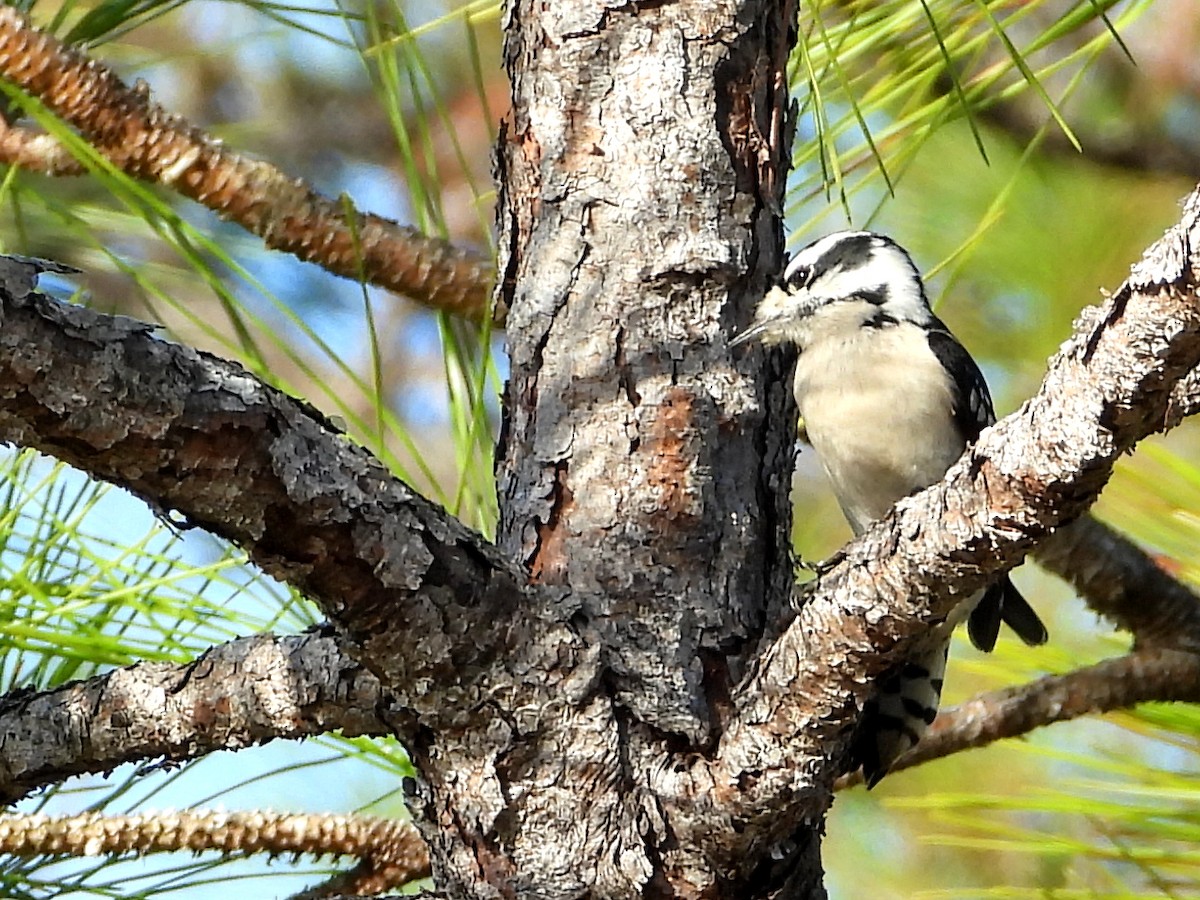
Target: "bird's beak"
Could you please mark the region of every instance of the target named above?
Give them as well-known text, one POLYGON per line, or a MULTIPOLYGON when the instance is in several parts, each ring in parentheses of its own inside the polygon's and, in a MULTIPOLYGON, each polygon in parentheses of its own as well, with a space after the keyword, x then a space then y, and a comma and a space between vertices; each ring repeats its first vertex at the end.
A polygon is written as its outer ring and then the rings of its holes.
POLYGON ((729 347, 733 348, 760 338, 766 332, 772 322, 768 320, 755 323, 755 324, 736 335, 730 340, 729 347))
POLYGON ((753 323, 746 329, 732 338, 729 345, 732 348, 756 340, 773 343, 779 326, 787 319, 795 316, 795 298, 786 293, 780 286, 776 285, 769 290, 757 307, 753 323))

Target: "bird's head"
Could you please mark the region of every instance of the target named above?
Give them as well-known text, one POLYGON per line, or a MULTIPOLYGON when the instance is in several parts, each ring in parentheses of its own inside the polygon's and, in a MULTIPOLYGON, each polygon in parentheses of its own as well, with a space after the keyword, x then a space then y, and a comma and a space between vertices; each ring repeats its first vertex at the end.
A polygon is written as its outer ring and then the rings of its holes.
POLYGON ((901 322, 927 323, 932 317, 919 273, 908 253, 888 237, 869 232, 834 232, 803 248, 791 259, 778 283, 765 296, 757 308, 753 324, 731 340, 731 347, 757 339, 767 345, 793 343, 803 350, 814 338, 853 332, 868 326, 880 327, 901 322))

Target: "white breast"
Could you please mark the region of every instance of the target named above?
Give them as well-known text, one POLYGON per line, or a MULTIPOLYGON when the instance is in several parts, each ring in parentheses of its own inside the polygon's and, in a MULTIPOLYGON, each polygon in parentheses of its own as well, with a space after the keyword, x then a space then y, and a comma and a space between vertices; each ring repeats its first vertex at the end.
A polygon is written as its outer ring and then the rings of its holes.
POLYGON ((840 339, 823 338, 810 344, 799 356, 794 385, 796 399, 810 440, 820 459, 846 517, 856 535, 887 512, 895 501, 939 480, 965 449, 953 416, 952 398, 949 386, 921 328, 905 324, 877 329, 853 329, 840 339))

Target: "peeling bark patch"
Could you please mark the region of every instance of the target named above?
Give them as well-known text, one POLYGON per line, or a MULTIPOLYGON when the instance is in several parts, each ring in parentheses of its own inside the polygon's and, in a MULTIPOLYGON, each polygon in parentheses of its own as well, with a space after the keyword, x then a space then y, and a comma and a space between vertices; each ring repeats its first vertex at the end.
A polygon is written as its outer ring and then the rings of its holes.
POLYGON ((667 391, 658 415, 651 425, 649 437, 642 447, 651 458, 646 480, 650 486, 657 489, 659 500, 655 514, 677 524, 680 518, 691 518, 697 515, 690 489, 693 454, 688 447, 688 438, 696 432, 692 422, 694 398, 684 388, 676 387, 667 391))
POLYGON ((534 583, 557 584, 565 583, 568 558, 567 546, 570 514, 574 508, 574 496, 567 484, 568 462, 561 461, 555 465, 554 483, 550 497, 550 511, 548 520, 537 527, 537 547, 530 564, 530 581, 534 583))
POLYGON ((444 824, 454 826, 443 830, 455 832, 463 836, 465 850, 477 868, 479 883, 488 885, 500 891, 498 896, 506 900, 519 900, 514 888, 515 869, 511 861, 497 848, 493 847, 490 840, 474 829, 469 821, 465 821, 455 810, 449 809, 442 816, 444 824))
POLYGON ((373 573, 385 587, 415 591, 422 587, 427 572, 434 561, 434 556, 420 538, 420 526, 417 522, 388 520, 362 528, 354 528, 356 554, 366 562, 373 564, 373 573))

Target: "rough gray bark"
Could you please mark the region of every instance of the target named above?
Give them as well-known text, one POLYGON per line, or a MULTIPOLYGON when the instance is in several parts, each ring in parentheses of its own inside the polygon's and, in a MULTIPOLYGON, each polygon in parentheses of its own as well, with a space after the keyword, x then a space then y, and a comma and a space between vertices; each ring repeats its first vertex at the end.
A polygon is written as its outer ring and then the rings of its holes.
POLYGON ((413 797, 444 894, 459 897, 731 897, 820 896, 818 837, 849 731, 871 681, 962 594, 1015 563, 1050 530, 1078 516, 1097 495, 1119 454, 1165 423, 1177 381, 1200 360, 1199 254, 1200 198, 1190 197, 1181 224, 1151 251, 1126 286, 1102 307, 1085 312, 1033 401, 989 431, 942 483, 907 501, 848 547, 845 560, 814 587, 798 617, 714 708, 720 733, 714 748, 663 732, 624 707, 602 664, 603 648, 563 586, 532 584, 496 550, 406 489, 310 409, 263 386, 237 367, 154 338, 145 326, 56 303, 29 291, 33 268, 6 262, 0 281, 0 437, 50 451, 246 546, 257 561, 305 588, 341 629, 347 647, 395 698, 387 722, 410 748, 426 780, 413 797))
MULTIPOLYGON (((792 584, 786 509, 786 461, 794 440, 794 412, 781 379, 761 387, 725 350, 726 338, 748 315, 781 263, 782 237, 779 216, 787 154, 784 73, 789 46, 787 5, 757 2, 690 2, 642 6, 517 2, 509 6, 505 48, 514 104, 499 141, 501 303, 510 309, 507 332, 511 369, 498 467, 501 549, 528 568, 532 581, 560 593, 572 626, 597 652, 604 689, 558 718, 561 746, 591 774, 581 817, 564 817, 553 795, 565 790, 580 800, 578 775, 550 759, 526 763, 508 786, 503 838, 535 868, 568 873, 548 896, 633 896, 747 895, 746 886, 719 888, 710 864, 676 844, 663 802, 646 788, 677 747, 711 751, 746 656, 763 634, 767 603, 782 609, 792 584)), ((470 795, 449 801, 456 810, 472 808, 470 795)))
POLYGON ((1200 360, 1196 207, 1110 302, 1084 316, 1035 399, 986 434, 943 483, 910 500, 848 547, 845 560, 815 586, 792 624, 781 609, 790 584, 783 491, 793 423, 780 371, 754 381, 722 349, 779 263, 778 167, 786 155, 781 70, 789 41, 781 10, 763 4, 623 6, 582 14, 574 6, 518 3, 511 8, 508 49, 517 101, 502 144, 504 291, 512 303, 513 372, 500 474, 503 523, 500 547, 492 547, 408 490, 307 406, 270 391, 234 365, 155 340, 145 326, 55 304, 28 291, 20 266, 0 283, 0 438, 44 449, 242 545, 268 570, 291 580, 322 605, 352 653, 394 698, 387 723, 407 744, 424 778, 412 796, 442 893, 456 897, 821 897, 819 835, 851 727, 871 682, 963 594, 1016 562, 1052 529, 1080 515, 1102 487, 1116 457, 1167 420, 1174 383, 1200 360))
POLYGON ((725 337, 746 317, 781 262, 782 241, 778 210, 786 163, 783 83, 788 44, 784 13, 778 4, 689 2, 636 8, 578 3, 511 5, 505 45, 515 104, 500 139, 502 301, 512 312, 506 331, 513 372, 506 393, 507 419, 498 467, 502 517, 498 544, 541 584, 558 587, 570 600, 575 625, 599 646, 616 698, 643 722, 702 744, 712 738, 714 699, 729 689, 728 667, 763 630, 763 593, 785 594, 790 581, 784 516, 777 465, 764 474, 762 459, 780 460, 794 441, 781 390, 765 404, 754 379, 724 351, 725 337))
POLYGON ((206 652, 191 664, 142 663, 44 692, 14 692, 0 699, 0 802, 12 803, 36 789, 80 773, 106 773, 123 763, 160 759, 183 762, 213 751, 234 749, 279 738, 300 738, 340 730, 346 737, 388 734, 388 700, 376 678, 345 654, 341 640, 312 632, 298 637, 257 636, 235 640, 206 652))

